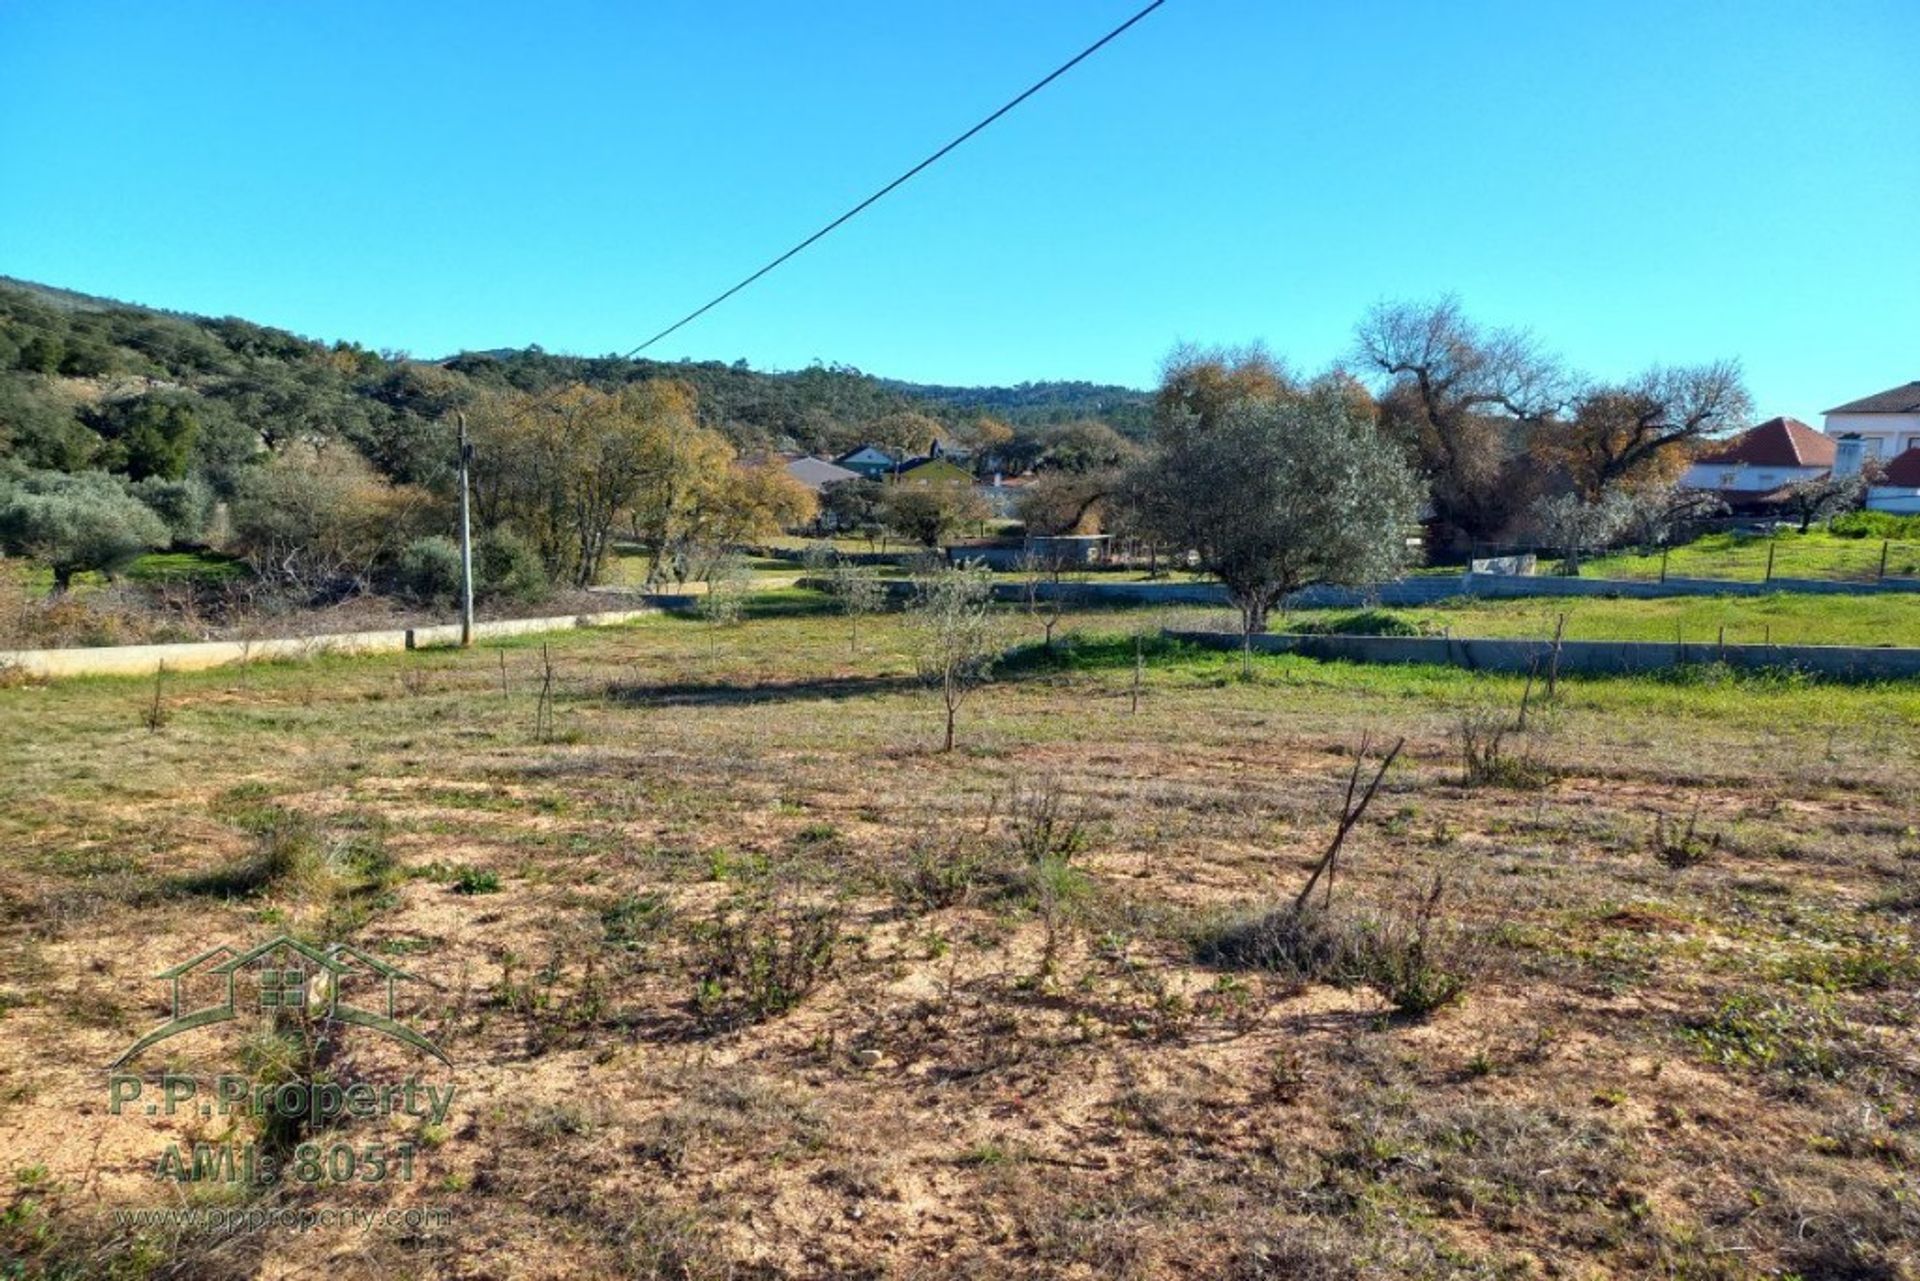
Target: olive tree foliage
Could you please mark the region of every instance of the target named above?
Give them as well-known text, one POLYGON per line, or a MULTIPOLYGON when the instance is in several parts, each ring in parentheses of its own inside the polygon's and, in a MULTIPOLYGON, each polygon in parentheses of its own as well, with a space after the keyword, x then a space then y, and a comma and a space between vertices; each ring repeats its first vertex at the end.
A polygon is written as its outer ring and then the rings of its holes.
POLYGON ((850 646, 857 654, 859 621, 862 617, 877 613, 885 607, 888 594, 887 587, 873 567, 842 560, 835 563, 830 570, 829 590, 838 608, 848 618, 850 627, 850 646))
POLYGON ((1580 562, 1587 553, 1607 548, 1626 531, 1633 516, 1634 502, 1625 492, 1607 491, 1596 499, 1588 500, 1575 493, 1565 493, 1539 499, 1532 506, 1529 513, 1541 542, 1562 553, 1565 571, 1577 574, 1580 562))
POLYGON ((1561 411, 1573 396, 1573 380, 1526 332, 1510 329, 1485 329, 1466 317, 1457 298, 1448 296, 1426 303, 1394 302, 1375 305, 1356 327, 1354 357, 1360 369, 1387 381, 1379 402, 1381 424, 1410 453, 1429 487, 1436 517, 1474 537, 1493 537, 1524 506, 1535 469, 1529 465, 1524 436, 1561 411))
POLYGON ((1419 516, 1419 488, 1399 449, 1335 382, 1320 382, 1304 394, 1270 401, 1244 400, 1219 411, 1210 424, 1191 414, 1174 417, 1160 427, 1160 452, 1137 469, 1126 491, 1137 522, 1174 551, 1190 550, 1227 587, 1248 636, 1265 630, 1269 611, 1288 594, 1315 583, 1370 584, 1392 578, 1405 566, 1406 535, 1419 516))
POLYGON ((1799 532, 1806 533, 1815 521, 1825 520, 1861 506, 1867 493, 1869 478, 1862 474, 1840 477, 1829 474, 1798 482, 1788 487, 1781 496, 1781 510, 1799 521, 1799 532))
POLYGON ((1668 546, 1687 539, 1704 522, 1726 515, 1730 509, 1717 493, 1676 484, 1641 488, 1629 492, 1629 504, 1623 534, 1626 541, 1648 549, 1668 546))
POLYGON ((907 616, 914 632, 916 666, 921 679, 940 692, 945 713, 944 752, 953 750, 957 712, 968 696, 988 680, 1000 651, 999 630, 991 611, 992 575, 983 565, 943 567, 917 577, 907 616))
POLYGON ((70 474, 40 471, 0 480, 0 550, 45 563, 52 569, 54 593, 65 593, 76 572, 96 570, 112 574, 146 551, 166 546, 170 538, 166 526, 152 510, 129 494, 119 481, 99 471, 70 474))

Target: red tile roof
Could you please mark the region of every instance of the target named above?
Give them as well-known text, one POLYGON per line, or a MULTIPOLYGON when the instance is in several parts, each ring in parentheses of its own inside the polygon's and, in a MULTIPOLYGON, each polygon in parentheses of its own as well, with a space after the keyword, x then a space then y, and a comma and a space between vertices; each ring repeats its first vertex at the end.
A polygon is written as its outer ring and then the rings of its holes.
POLYGON ((1839 413, 1880 413, 1903 414, 1920 413, 1920 379, 1888 390, 1841 405, 1823 412, 1830 414, 1839 413))
POLYGON ((1793 418, 1781 416, 1771 419, 1738 436, 1719 449, 1700 457, 1697 461, 1709 464, 1746 464, 1760 466, 1832 467, 1836 456, 1836 443, 1834 439, 1793 418))
POLYGON ((1886 466, 1883 479, 1879 483, 1886 486, 1902 488, 1920 488, 1920 447, 1912 447, 1897 456, 1886 466))

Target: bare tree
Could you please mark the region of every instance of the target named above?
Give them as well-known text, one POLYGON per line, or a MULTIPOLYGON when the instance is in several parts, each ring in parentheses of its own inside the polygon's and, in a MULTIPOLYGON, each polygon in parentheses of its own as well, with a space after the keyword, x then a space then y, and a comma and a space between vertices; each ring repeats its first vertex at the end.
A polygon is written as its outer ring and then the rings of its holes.
POLYGON ((1684 447, 1707 437, 1747 426, 1753 407, 1736 361, 1720 361, 1692 367, 1656 367, 1625 384, 1594 387, 1580 396, 1571 422, 1550 429, 1551 451, 1562 456, 1582 496, 1591 500, 1618 486, 1671 475, 1685 459, 1684 447))
POLYGON ((917 667, 922 679, 940 691, 945 712, 944 752, 953 750, 957 712, 969 694, 988 680, 999 649, 997 630, 991 611, 991 573, 982 566, 940 567, 918 579, 910 616, 918 635, 917 667))
POLYGON ((1045 650, 1052 652, 1054 644, 1054 632, 1064 612, 1064 602, 1060 589, 1062 558, 1057 550, 1046 556, 1030 550, 1020 559, 1019 568, 1024 576, 1023 589, 1024 604, 1029 617, 1043 628, 1045 650))
POLYGON ((1450 295, 1429 303, 1378 303, 1355 328, 1355 360, 1360 367, 1390 381, 1380 401, 1381 423, 1410 449, 1430 484, 1437 516, 1477 538, 1495 534, 1524 502, 1524 451, 1514 429, 1535 430, 1568 403, 1572 381, 1562 367, 1522 330, 1485 330, 1464 316, 1458 298, 1450 295))

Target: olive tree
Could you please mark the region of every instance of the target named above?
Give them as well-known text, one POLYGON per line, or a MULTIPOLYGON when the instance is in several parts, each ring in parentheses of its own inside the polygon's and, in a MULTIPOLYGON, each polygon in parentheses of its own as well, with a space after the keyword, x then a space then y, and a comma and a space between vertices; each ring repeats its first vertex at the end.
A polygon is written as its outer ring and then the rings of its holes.
POLYGON ((1174 550, 1196 552, 1201 564, 1226 586, 1248 637, 1265 630, 1269 613, 1286 595, 1313 584, 1372 584, 1394 577, 1404 565, 1407 533, 1419 517, 1419 489, 1401 454, 1362 408, 1329 382, 1287 399, 1239 401, 1217 414, 1211 424, 1186 414, 1161 425, 1161 451, 1138 469, 1126 491, 1137 522, 1174 550))
POLYGON ((100 570, 111 574, 145 552, 169 544, 168 528, 154 512, 127 492, 120 482, 100 472, 85 472, 69 475, 50 472, 29 472, 16 480, 0 480, 0 550, 44 562, 52 569, 54 594, 66 592, 76 571, 100 570))
POLYGON ((1780 497, 1781 511, 1799 520, 1799 533, 1807 533, 1814 522, 1824 520, 1860 506, 1867 493, 1867 477, 1857 474, 1840 478, 1830 474, 1797 482, 1787 487, 1780 497))
POLYGON ((887 587, 872 568, 847 561, 840 561, 832 567, 828 581, 830 593, 841 611, 849 620, 851 633, 850 644, 854 652, 858 653, 858 627, 861 616, 878 613, 887 601, 887 587))
POLYGON ((1620 491, 1611 491, 1592 502, 1573 492, 1538 500, 1529 511, 1542 542, 1562 553, 1564 572, 1577 575, 1581 561, 1586 553, 1608 547, 1627 527, 1632 515, 1632 501, 1620 491))
POLYGON ((991 613, 991 574, 984 566, 943 567, 917 579, 915 596, 909 607, 909 618, 916 632, 916 659, 920 678, 940 691, 945 712, 944 752, 953 750, 957 711, 971 691, 987 681, 999 652, 997 629, 991 613))

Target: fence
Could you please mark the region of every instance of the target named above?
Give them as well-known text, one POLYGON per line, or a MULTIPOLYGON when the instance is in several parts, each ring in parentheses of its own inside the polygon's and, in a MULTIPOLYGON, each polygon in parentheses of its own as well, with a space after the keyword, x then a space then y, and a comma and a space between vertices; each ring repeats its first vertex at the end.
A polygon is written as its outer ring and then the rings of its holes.
POLYGON ((1714 662, 1741 669, 1800 671, 1846 681, 1920 680, 1920 648, 1607 641, 1546 641, 1491 638, 1344 636, 1264 634, 1247 638, 1235 633, 1167 630, 1162 634, 1171 639, 1217 649, 1238 649, 1247 644, 1260 653, 1292 653, 1311 658, 1361 663, 1426 664, 1511 674, 1546 671, 1550 665, 1562 673, 1628 675, 1714 662))
MULTIPOLYGON (((1622 581, 1663 582, 1675 577, 1703 581, 1770 584, 1785 579, 1863 584, 1920 579, 1920 539, 1836 537, 1819 530, 1805 536, 1792 532, 1755 533, 1731 530, 1706 535, 1687 544, 1645 552, 1624 551, 1587 553, 1579 557, 1581 574, 1622 581)), ((1476 544, 1471 554, 1476 559, 1535 554, 1543 576, 1549 576, 1566 559, 1562 549, 1525 544, 1476 544)))

